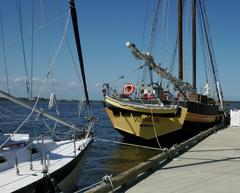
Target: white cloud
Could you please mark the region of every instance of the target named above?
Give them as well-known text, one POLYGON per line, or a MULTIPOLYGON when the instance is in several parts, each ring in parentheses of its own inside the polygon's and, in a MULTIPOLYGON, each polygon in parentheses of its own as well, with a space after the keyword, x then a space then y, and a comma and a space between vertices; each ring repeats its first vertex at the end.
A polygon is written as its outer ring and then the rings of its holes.
MULTIPOLYGON (((48 95, 47 93, 49 93, 53 92, 60 93, 60 95, 64 94, 73 94, 78 92, 78 94, 80 90, 82 90, 81 84, 79 82, 72 80, 68 81, 64 81, 55 79, 50 79, 46 82, 44 90, 45 95, 49 96, 48 95)), ((18 95, 18 94, 23 95, 24 92, 27 96, 26 89, 26 77, 22 76, 19 76, 12 79, 9 79, 9 86, 11 87, 11 91, 12 91, 18 95)), ((39 78, 37 77, 33 77, 33 91, 35 95, 39 92, 44 83, 44 79, 39 78)), ((6 79, 2 79, 1 82, 1 87, 5 89, 6 85, 6 79)))

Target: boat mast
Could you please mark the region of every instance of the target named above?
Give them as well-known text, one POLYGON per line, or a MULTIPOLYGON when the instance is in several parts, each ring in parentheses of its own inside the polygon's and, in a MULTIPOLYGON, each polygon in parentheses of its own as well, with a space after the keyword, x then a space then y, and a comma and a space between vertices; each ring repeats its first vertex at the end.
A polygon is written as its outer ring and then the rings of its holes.
POLYGON ((84 66, 82 51, 81 46, 80 39, 80 35, 78 27, 77 12, 76 14, 75 1, 73 0, 69 0, 69 6, 71 11, 71 15, 72 21, 74 32, 75 40, 77 48, 78 57, 80 65, 81 72, 84 89, 84 91, 86 102, 89 109, 90 105, 90 104, 88 95, 86 79, 85 75, 84 66))
POLYGON ((192 3, 192 85, 195 92, 197 91, 196 86, 196 0, 193 0, 192 3))
POLYGON ((182 59, 183 53, 182 36, 182 0, 178 0, 178 45, 179 51, 178 56, 179 54, 179 65, 178 78, 181 80, 183 80, 183 57, 182 59))

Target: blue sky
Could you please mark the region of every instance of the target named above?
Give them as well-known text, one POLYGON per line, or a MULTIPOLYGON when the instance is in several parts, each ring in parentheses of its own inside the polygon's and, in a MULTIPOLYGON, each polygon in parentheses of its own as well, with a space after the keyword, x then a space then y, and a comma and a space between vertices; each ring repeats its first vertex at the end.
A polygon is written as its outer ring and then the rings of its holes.
MULTIPOLYGON (((117 77, 127 74, 137 68, 138 63, 132 56, 125 44, 129 40, 145 50, 148 44, 148 38, 151 21, 151 15, 148 17, 145 37, 143 38, 145 19, 147 7, 151 10, 153 5, 153 0, 83 0, 76 1, 78 10, 80 32, 90 98, 93 99, 102 99, 101 88, 102 83, 114 81, 117 77)), ((238 85, 240 68, 239 62, 240 40, 240 27, 239 23, 240 13, 240 1, 236 0, 208 0, 206 4, 208 16, 219 73, 225 98, 228 99, 240 99, 240 86, 238 85)), ((46 48, 46 32, 44 29, 37 31, 38 28, 44 24, 42 20, 40 2, 44 8, 45 18, 47 23, 58 16, 56 8, 58 6, 64 23, 66 22, 66 16, 68 12, 67 1, 60 0, 42 1, 37 0, 35 6, 35 20, 34 67, 34 89, 35 96, 38 91, 46 74, 49 63, 49 58, 52 59, 56 51, 63 33, 63 28, 59 21, 55 22, 47 27, 49 49, 46 48)), ((24 67, 21 42, 19 40, 19 26, 15 0, 8 1, 0 1, 5 38, 6 52, 11 90, 12 93, 19 96, 26 96, 26 89, 24 83, 24 67)), ((52 92, 51 89, 58 94, 58 98, 78 98, 82 96, 82 91, 79 91, 79 82, 74 69, 72 60, 67 49, 65 42, 56 60, 50 82, 47 89, 42 93, 45 98, 52 92)), ((168 30, 160 33, 159 41, 166 43, 161 48, 157 44, 153 54, 165 64, 169 63, 168 59, 173 49, 176 36, 176 0, 169 0, 167 4, 169 13, 168 16, 168 30), (159 53, 164 47, 166 54, 159 53)), ((31 11, 32 1, 28 0, 23 0, 22 4, 23 32, 25 35, 31 33, 31 11)), ((6 91, 3 54, 1 45, 0 52, 0 66, 1 72, 0 87, 6 91)), ((26 50, 28 68, 30 74, 31 44, 30 36, 24 39, 26 50)), ((74 44, 72 40, 71 22, 67 35, 76 56, 74 44)), ((126 77, 125 82, 136 80, 136 72, 126 77)), ((201 72, 198 77, 199 88, 204 82, 201 72)), ((188 69, 185 69, 186 78, 190 77, 188 69)), ((0 46, 2 42, 0 39, 0 46)))

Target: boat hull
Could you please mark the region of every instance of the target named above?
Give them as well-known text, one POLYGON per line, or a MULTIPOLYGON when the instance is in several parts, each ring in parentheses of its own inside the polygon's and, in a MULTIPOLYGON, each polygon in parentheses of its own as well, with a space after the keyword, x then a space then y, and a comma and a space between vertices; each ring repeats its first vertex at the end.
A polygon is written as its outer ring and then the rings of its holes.
POLYGON ((79 176, 84 156, 92 140, 90 140, 85 148, 71 161, 62 167, 55 171, 36 181, 35 182, 28 185, 13 192, 16 193, 46 193, 51 193, 60 192, 69 193, 77 190, 76 187, 76 182, 79 176))
POLYGON ((118 101, 109 97, 105 99, 105 108, 114 128, 115 128, 122 134, 127 136, 132 135, 146 140, 150 140, 173 132, 181 129, 183 125, 186 115, 187 109, 183 107, 174 107, 144 108, 140 106, 132 106, 127 103, 118 101))
POLYGON ((195 126, 197 125, 201 127, 209 127, 220 122, 223 118, 223 114, 219 109, 218 105, 216 105, 201 103, 192 101, 188 101, 186 102, 180 102, 180 106, 184 107, 188 109, 185 120, 184 126, 195 126))

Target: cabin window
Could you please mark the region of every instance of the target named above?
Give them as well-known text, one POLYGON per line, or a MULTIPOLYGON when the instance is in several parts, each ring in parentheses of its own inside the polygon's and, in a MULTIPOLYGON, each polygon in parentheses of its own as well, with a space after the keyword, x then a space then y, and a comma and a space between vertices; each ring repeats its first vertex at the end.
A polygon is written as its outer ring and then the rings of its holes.
POLYGON ((128 116, 129 117, 131 115, 130 112, 126 111, 124 111, 120 114, 122 114, 122 116, 128 116))
POLYGON ((32 148, 32 154, 38 153, 36 152, 38 151, 34 148, 32 148))
POLYGON ((120 116, 120 112, 118 111, 113 110, 113 113, 115 117, 119 117, 120 116))
POLYGON ((137 112, 134 112, 131 114, 135 117, 141 117, 142 114, 137 112))
POLYGON ((1 156, 0 157, 0 163, 3 163, 7 161, 5 157, 1 156))

